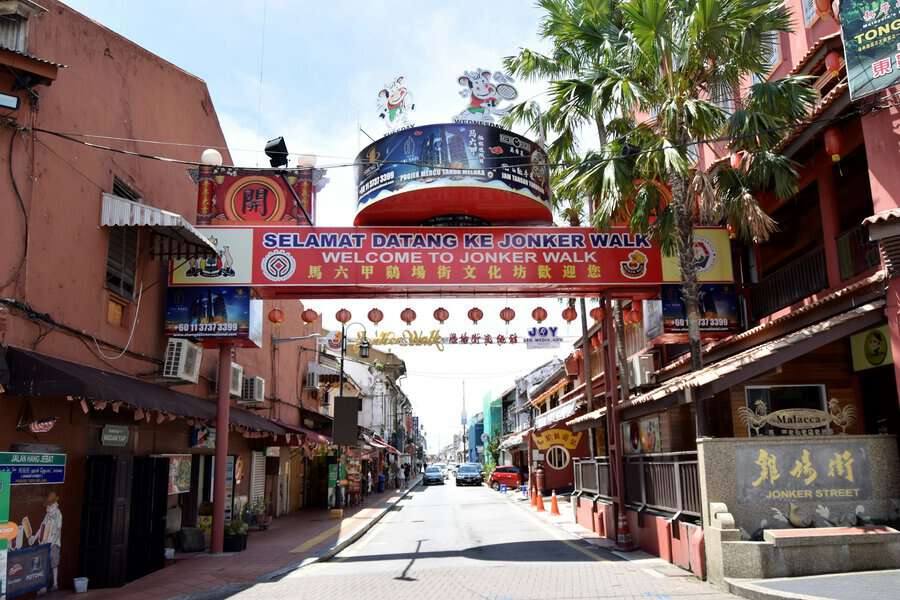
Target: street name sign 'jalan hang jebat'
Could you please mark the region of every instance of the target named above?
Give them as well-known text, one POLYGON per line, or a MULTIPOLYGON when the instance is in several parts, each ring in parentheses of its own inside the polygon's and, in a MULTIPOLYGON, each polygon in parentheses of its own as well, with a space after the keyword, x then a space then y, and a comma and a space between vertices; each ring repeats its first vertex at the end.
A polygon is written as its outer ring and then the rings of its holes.
MULTIPOLYGON (((474 227, 470 228, 402 227, 313 228, 256 226, 200 229, 216 245, 220 257, 175 263, 170 274, 170 285, 253 286, 262 296, 345 297, 351 296, 376 297, 419 295, 524 295, 593 293, 613 287, 648 288, 681 280, 675 257, 663 257, 658 245, 647 237, 618 227, 599 232, 588 228, 532 227, 474 227)), ((696 230, 695 252, 701 282, 733 282, 729 239, 724 229, 710 228, 696 230)))

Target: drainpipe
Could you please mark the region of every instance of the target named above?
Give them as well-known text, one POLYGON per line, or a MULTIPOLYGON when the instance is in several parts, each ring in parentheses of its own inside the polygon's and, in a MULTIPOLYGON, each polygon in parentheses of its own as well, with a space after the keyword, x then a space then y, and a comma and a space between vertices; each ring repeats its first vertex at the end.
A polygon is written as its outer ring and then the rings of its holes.
POLYGON ((226 465, 228 454, 231 368, 232 343, 221 343, 219 347, 217 416, 216 427, 213 503, 212 554, 223 553, 225 518, 225 489, 226 465))

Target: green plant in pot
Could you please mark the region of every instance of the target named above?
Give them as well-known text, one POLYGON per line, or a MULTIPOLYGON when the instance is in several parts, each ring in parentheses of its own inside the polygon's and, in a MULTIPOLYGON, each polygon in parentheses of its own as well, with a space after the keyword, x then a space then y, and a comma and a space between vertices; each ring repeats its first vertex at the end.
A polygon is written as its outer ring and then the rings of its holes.
POLYGON ((226 552, 238 552, 246 549, 248 526, 246 522, 239 518, 236 518, 225 525, 223 550, 226 552))

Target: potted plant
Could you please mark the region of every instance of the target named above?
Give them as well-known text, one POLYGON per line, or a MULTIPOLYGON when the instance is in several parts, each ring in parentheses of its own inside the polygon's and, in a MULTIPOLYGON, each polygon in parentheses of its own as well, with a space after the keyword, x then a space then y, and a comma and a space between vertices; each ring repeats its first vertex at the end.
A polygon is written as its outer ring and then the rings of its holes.
POLYGON ((271 515, 267 514, 267 508, 263 499, 257 499, 250 507, 250 512, 252 516, 252 523, 261 530, 267 529, 272 519, 271 515))
POLYGON ((238 552, 246 550, 248 526, 246 522, 239 518, 235 518, 225 526, 224 537, 223 551, 228 552, 238 552))

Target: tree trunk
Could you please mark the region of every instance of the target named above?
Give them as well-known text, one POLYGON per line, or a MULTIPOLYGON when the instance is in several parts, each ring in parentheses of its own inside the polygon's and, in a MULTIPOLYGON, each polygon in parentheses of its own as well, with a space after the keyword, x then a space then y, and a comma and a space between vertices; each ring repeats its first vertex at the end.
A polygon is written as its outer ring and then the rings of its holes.
POLYGON ((672 180, 672 190, 676 224, 678 260, 682 276, 682 293, 686 310, 688 323, 688 335, 691 358, 692 370, 699 370, 703 367, 699 323, 699 289, 694 251, 694 237, 693 233, 694 217, 690 199, 688 197, 688 184, 685 178, 676 176, 672 180))
POLYGON ((619 372, 619 382, 622 389, 622 402, 627 401, 630 396, 630 373, 628 369, 625 342, 625 329, 623 316, 620 299, 612 302, 613 319, 615 330, 615 338, 616 354, 619 372))

